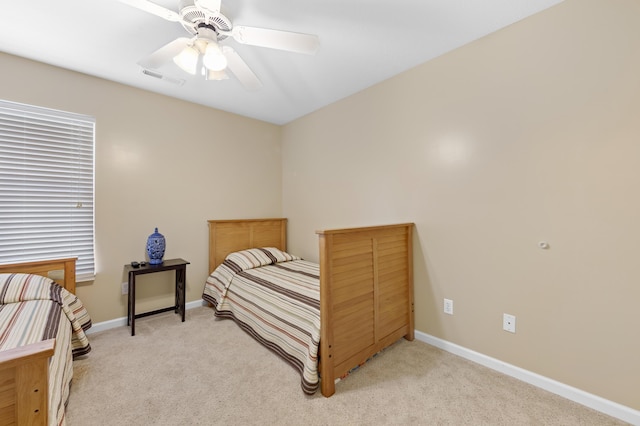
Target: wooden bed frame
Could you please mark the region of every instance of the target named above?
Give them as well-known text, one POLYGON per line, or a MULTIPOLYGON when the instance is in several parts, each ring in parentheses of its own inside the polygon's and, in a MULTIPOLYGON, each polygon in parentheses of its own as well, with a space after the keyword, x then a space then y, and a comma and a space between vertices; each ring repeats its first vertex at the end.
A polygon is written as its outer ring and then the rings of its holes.
MULTIPOLYGON (((48 421, 48 382, 49 358, 54 354, 55 339, 44 341, 0 352, 0 424, 31 425, 46 425, 48 421)), ((75 267, 76 257, 56 260, 37 261, 15 264, 0 265, 0 273, 30 273, 46 276, 53 271, 64 271, 64 279, 55 281, 71 292, 75 294, 75 267)))
MULTIPOLYGON (((414 340, 414 320, 412 242, 413 223, 369 227, 318 231, 319 239, 321 343, 319 371, 321 378, 321 392, 326 398, 335 392, 335 380, 345 375, 353 368, 365 362, 378 352, 403 337, 409 340, 414 340)), ((255 247, 276 247, 286 252, 286 229, 287 219, 209 220, 209 274, 232 252, 255 247)))

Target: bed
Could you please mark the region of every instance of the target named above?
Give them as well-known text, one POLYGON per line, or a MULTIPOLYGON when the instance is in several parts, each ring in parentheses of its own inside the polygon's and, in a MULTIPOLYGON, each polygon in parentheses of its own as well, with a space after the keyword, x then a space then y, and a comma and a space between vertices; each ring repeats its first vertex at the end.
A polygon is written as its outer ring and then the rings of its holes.
POLYGON ((258 341, 285 359, 300 371, 303 391, 312 395, 319 386, 323 396, 328 397, 334 394, 336 381, 400 338, 414 340, 414 321, 412 243, 413 224, 408 223, 369 227, 317 231, 319 242, 319 264, 308 262, 286 252, 286 219, 209 220, 209 274, 202 296, 214 309, 216 316, 231 318, 258 341))
POLYGON ((85 308, 75 294, 75 258, 38 261, 7 265, 0 265, 0 425, 65 425, 65 407, 68 400, 71 380, 73 374, 72 359, 89 352, 91 348, 84 331, 91 326, 91 320, 85 308), (61 276, 55 280, 48 276, 61 276))

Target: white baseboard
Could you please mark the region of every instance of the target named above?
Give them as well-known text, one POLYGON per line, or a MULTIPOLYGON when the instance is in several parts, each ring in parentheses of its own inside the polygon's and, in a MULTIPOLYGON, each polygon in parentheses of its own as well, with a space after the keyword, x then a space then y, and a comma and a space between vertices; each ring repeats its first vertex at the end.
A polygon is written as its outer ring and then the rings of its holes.
MULTIPOLYGON (((92 326, 86 333, 88 335, 118 327, 125 326, 127 325, 127 317, 122 317, 94 324, 92 326)), ((192 309, 197 307, 204 306, 208 303, 203 300, 198 300, 194 301, 185 303, 186 310, 192 309)))
POLYGON ((415 335, 416 339, 489 368, 510 376, 580 404, 634 425, 640 426, 640 411, 628 407, 578 389, 510 364, 433 336, 416 330, 415 335))

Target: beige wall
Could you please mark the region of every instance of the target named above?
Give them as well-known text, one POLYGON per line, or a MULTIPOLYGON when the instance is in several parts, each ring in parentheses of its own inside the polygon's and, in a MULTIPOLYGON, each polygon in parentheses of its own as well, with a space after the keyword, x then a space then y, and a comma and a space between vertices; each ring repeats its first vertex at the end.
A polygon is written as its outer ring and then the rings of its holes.
POLYGON ((640 271, 638 267, 640 226, 640 2, 633 0, 568 0, 562 4, 298 120, 283 128, 283 215, 289 218, 289 249, 309 259, 317 259, 316 229, 410 221, 416 223, 415 256, 416 329, 639 410, 640 344, 640 271), (517 334, 502 331, 502 313, 516 315, 517 334), (443 314, 443 298, 454 299, 454 316, 443 314), (548 251, 537 248, 540 240, 550 243, 548 251))
MULTIPOLYGON (((281 212, 281 158, 280 147, 281 129, 277 126, 173 99, 118 84, 0 53, 1 84, 0 98, 7 100, 92 115, 96 118, 95 230, 97 275, 95 281, 79 285, 77 292, 96 323, 126 316, 126 297, 121 295, 120 283, 127 280, 122 267, 131 260, 144 260, 146 239, 157 228, 166 236, 167 248, 165 258, 183 258, 191 262, 187 269, 187 302, 201 299, 202 290, 208 271, 208 219, 279 216, 281 212)), ((145 275, 138 280, 137 293, 139 311, 172 305, 172 273, 145 275)))
MULTIPOLYGON (((635 0, 568 0, 558 6, 294 122, 282 128, 0 53, 0 98, 93 115, 97 118, 96 163, 96 230, 97 278, 77 290, 96 322, 122 317, 127 309, 120 292, 124 263, 143 258, 145 240, 156 225, 167 238, 167 257, 182 257, 192 262, 187 271, 188 301, 198 300, 207 271, 207 218, 288 216, 291 251, 313 260, 317 258, 316 229, 411 221, 417 223, 415 243, 416 320, 417 329, 639 410, 639 368, 640 271, 637 267, 640 167, 640 4, 635 0), (517 315, 516 335, 501 330, 503 312, 517 315), (442 300, 454 299, 454 316, 442 314, 442 300), (233 160, 248 162, 241 175, 235 173, 233 160), (543 239, 552 247, 545 251, 536 246, 543 239)), ((154 283, 142 279, 138 300, 142 310, 170 303, 170 280, 166 277, 154 283)))

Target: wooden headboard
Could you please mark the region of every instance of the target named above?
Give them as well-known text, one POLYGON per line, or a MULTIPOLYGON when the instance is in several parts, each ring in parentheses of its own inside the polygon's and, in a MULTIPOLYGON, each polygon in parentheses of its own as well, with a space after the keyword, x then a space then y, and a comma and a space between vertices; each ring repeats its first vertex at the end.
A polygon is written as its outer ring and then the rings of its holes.
POLYGON ((60 279, 56 277, 51 276, 58 284, 66 289, 70 292, 75 294, 76 278, 76 258, 66 258, 64 259, 44 260, 0 265, 0 273, 27 273, 39 275, 47 277, 54 271, 63 271, 64 276, 60 279))
POLYGON ((258 247, 275 247, 286 252, 286 232, 287 218, 274 218, 272 219, 217 220, 209 220, 209 273, 211 273, 217 266, 223 262, 226 256, 230 253, 241 250, 258 247))

